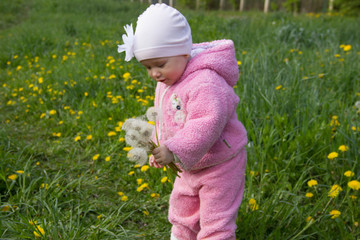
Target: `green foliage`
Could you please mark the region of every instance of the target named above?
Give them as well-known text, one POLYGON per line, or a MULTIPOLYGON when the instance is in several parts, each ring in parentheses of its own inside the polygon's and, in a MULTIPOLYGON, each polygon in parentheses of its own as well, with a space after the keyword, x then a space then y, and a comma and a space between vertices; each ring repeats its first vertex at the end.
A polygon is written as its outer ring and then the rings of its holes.
POLYGON ((300 2, 302 1, 298 0, 287 0, 281 5, 289 12, 293 12, 297 13, 299 11, 300 7, 300 2))
POLYGON ((360 2, 357 0, 336 0, 335 3, 335 7, 339 9, 340 13, 351 16, 359 16, 360 14, 360 2))
MULTIPOLYGON (((167 220, 168 201, 173 181, 164 170, 140 168, 127 160, 123 133, 119 128, 126 118, 143 115, 153 102, 155 84, 137 61, 124 62, 124 54, 118 54, 116 49, 124 32, 122 26, 135 21, 147 5, 114 0, 68 0, 58 1, 32 0, 27 17, 12 23, 0 32, 0 239, 34 239, 36 226, 44 228, 45 239, 169 239, 170 225, 167 220)), ((294 16, 284 13, 246 13, 213 11, 209 13, 183 10, 191 26, 194 42, 200 42, 228 38, 234 40, 240 73, 239 81, 234 89, 239 97, 238 116, 247 129, 249 139, 245 189, 243 202, 239 211, 237 239, 355 239, 359 237, 359 192, 348 187, 348 182, 360 178, 360 112, 354 105, 360 98, 360 55, 358 19, 338 16, 294 16), (343 189, 335 199, 327 195, 334 184, 339 184, 343 189), (339 218, 331 219, 330 210, 340 210, 339 218), (330 160, 327 156, 332 152, 338 152, 338 158, 330 160), (320 184, 311 187, 307 184, 312 178, 320 184), (342 145, 348 146, 348 150, 343 152, 338 148, 342 145), (349 170, 355 175, 348 177, 343 174, 349 170), (312 193, 313 197, 306 197, 306 193, 312 193)))
POLYGON ((19 22, 25 18, 28 14, 28 8, 30 7, 30 3, 29 1, 19 0, 4 0, 0 2, 0 29, 3 29, 8 27, 19 22))

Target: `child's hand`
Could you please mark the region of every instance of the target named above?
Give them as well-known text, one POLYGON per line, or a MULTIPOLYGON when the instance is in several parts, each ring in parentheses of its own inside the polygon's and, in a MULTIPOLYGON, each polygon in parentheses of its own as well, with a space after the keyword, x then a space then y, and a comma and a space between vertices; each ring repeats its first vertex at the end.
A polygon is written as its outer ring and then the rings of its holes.
POLYGON ((155 158, 152 154, 149 159, 149 165, 152 167, 158 168, 162 168, 164 166, 159 165, 155 160, 155 158))
POLYGON ((173 153, 164 145, 162 145, 157 148, 156 148, 152 151, 153 157, 154 155, 155 161, 156 163, 162 166, 166 165, 172 162, 174 159, 173 153))

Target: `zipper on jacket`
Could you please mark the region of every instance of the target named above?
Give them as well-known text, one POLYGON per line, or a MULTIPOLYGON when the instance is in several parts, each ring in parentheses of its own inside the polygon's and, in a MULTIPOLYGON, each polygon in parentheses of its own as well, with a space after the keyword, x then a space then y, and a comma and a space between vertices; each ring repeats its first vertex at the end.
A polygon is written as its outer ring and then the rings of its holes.
POLYGON ((231 149, 231 145, 227 142, 225 138, 224 137, 223 141, 229 149, 230 147, 231 149))

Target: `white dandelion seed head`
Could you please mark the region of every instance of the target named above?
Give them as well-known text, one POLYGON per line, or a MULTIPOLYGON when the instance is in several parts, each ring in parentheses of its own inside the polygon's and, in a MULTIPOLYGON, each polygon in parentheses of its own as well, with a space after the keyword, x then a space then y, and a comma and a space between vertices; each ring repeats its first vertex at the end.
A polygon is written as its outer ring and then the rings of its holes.
POLYGON ((136 131, 141 132, 141 128, 142 129, 144 124, 146 123, 148 123, 140 118, 136 118, 135 121, 132 122, 131 129, 136 131))
POLYGON ((150 151, 151 147, 151 144, 149 140, 148 139, 144 139, 140 132, 138 131, 132 130, 128 130, 125 136, 125 142, 130 146, 134 148, 142 148, 146 151, 150 151))
POLYGON ((129 145, 133 147, 139 146, 138 145, 138 143, 141 139, 140 133, 137 131, 131 129, 127 131, 125 137, 125 142, 129 145))
POLYGON ((135 162, 140 165, 142 165, 146 164, 148 159, 148 155, 145 149, 141 148, 133 148, 128 152, 127 156, 130 161, 135 162))
POLYGON ((355 107, 357 107, 360 111, 360 101, 358 101, 355 103, 355 107))
POLYGON ((137 119, 132 118, 131 119, 127 119, 123 124, 122 126, 122 130, 127 131, 133 128, 133 125, 136 120, 137 119))
POLYGON ((146 122, 144 122, 140 131, 141 136, 144 140, 145 141, 150 141, 154 130, 154 126, 146 122))
POLYGON ((147 109, 146 116, 149 121, 156 122, 160 120, 162 115, 160 109, 155 107, 151 107, 147 109))

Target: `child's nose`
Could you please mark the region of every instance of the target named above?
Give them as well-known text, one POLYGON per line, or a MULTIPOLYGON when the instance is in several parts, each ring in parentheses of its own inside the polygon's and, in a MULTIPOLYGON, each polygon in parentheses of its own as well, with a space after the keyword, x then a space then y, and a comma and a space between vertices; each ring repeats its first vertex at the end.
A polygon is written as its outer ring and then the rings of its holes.
POLYGON ((160 77, 161 73, 160 75, 160 71, 157 70, 159 69, 152 69, 151 72, 151 77, 154 78, 160 77))

